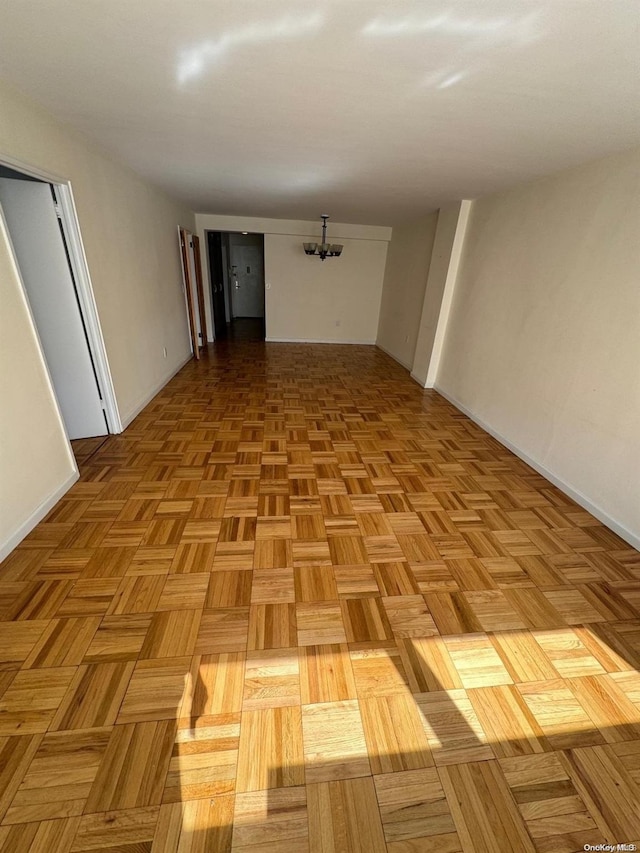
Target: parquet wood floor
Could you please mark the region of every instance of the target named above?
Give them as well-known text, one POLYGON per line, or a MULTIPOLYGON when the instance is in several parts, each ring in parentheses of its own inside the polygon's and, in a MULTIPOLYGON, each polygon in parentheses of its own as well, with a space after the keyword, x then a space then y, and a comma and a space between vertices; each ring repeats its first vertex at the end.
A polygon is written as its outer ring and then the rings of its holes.
POLYGON ((183 369, 121 435, 87 449, 80 480, 0 567, 0 852, 5 853, 436 853, 574 853, 587 844, 638 844, 640 829, 640 555, 432 391, 422 391, 393 361, 372 347, 278 345, 241 341, 217 346, 183 369))

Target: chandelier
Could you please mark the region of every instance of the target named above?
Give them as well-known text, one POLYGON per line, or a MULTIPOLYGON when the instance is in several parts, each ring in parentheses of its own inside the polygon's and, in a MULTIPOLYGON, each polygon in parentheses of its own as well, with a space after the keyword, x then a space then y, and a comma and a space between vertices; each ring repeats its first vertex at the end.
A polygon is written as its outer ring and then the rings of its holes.
POLYGON ((322 241, 320 244, 314 243, 303 243, 305 254, 319 256, 322 261, 327 257, 336 257, 341 255, 344 246, 340 244, 328 244, 326 236, 328 215, 322 214, 321 218, 323 222, 322 227, 322 241))

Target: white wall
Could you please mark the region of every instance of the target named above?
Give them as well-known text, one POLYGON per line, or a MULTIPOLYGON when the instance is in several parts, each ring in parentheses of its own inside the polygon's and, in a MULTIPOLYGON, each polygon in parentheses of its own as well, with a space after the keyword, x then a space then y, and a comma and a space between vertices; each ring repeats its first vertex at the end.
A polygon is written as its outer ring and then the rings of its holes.
POLYGON ((483 198, 474 203, 436 386, 476 418, 578 496, 631 542, 640 543, 640 148, 509 191, 483 198))
POLYGON ((393 228, 387 256, 377 335, 377 345, 408 369, 412 368, 427 280, 438 219, 438 211, 427 216, 393 228))
POLYGON ((193 231, 194 219, 190 212, 113 160, 75 131, 56 121, 37 105, 0 83, 0 159, 16 160, 71 182, 120 414, 126 421, 189 355, 189 342, 176 229, 179 223, 193 231), (168 358, 163 360, 162 350, 167 346, 168 358))
MULTIPOLYGON (((266 339, 375 343, 387 248, 392 229, 385 227, 328 223, 329 242, 344 244, 343 256, 322 261, 304 254, 302 242, 320 242, 321 223, 201 214, 196 214, 197 232, 205 243, 205 230, 246 231, 265 234, 265 279, 270 288, 266 292, 266 339)), ((211 300, 207 299, 207 310, 211 311, 211 300)))
MULTIPOLYGON (((54 120, 45 111, 1 83, 0 88, 0 160, 19 161, 63 181, 70 178, 121 417, 126 421, 155 393, 189 356, 189 342, 182 287, 176 228, 178 222, 193 230, 193 214, 109 158, 82 136, 54 120), (162 357, 163 345, 169 350, 167 360, 162 357)), ((0 547, 15 540, 45 504, 51 494, 68 487, 71 464, 59 417, 50 393, 44 390, 40 354, 34 337, 20 311, 22 297, 17 278, 2 271, 2 322, 8 326, 8 337, 3 336, 2 382, 8 386, 2 400, 2 441, 9 455, 2 470, 0 547)))
POLYGON ((439 361, 458 269, 458 262, 464 238, 464 232, 468 202, 455 202, 439 210, 438 219, 421 316, 411 375, 420 384, 426 387, 428 378, 433 370, 434 363, 439 361), (437 337, 441 343, 436 343, 437 337))
POLYGON ((78 477, 38 343, 9 244, 4 222, 0 216, 0 533, 0 560, 9 552, 78 477))

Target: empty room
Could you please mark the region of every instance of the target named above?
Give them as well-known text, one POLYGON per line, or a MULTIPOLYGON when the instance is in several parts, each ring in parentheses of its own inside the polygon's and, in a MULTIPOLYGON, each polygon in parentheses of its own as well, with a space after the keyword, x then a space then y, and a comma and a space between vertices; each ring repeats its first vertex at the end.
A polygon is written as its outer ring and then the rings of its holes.
POLYGON ((4 0, 0 31, 0 853, 572 853, 640 847, 640 4, 635 0, 368 0, 197 0, 80 1, 4 0))

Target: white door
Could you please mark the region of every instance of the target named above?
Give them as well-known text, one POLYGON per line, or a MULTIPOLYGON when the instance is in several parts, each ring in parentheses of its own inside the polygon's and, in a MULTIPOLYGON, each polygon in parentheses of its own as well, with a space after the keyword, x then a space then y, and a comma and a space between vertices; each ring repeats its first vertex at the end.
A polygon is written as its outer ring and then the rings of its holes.
POLYGON ((108 432, 92 361, 70 269, 50 188, 46 183, 8 179, 0 179, 0 201, 44 354, 68 435, 72 439, 104 435, 108 432))
POLYGON ((263 251, 261 246, 251 245, 232 245, 231 252, 231 263, 232 267, 231 284, 233 317, 264 317, 264 288, 263 251))

